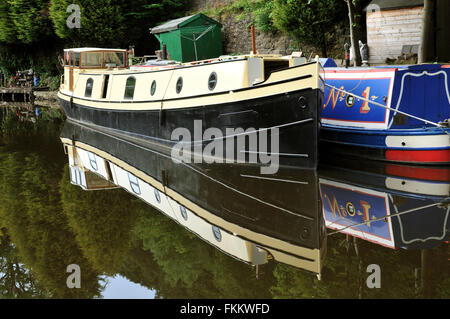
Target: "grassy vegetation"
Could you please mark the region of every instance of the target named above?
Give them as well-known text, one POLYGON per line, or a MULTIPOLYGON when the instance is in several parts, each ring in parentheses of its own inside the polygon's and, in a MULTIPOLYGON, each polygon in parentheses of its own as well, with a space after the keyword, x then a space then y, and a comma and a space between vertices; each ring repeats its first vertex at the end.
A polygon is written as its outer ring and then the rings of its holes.
POLYGON ((274 26, 272 20, 272 12, 274 3, 273 0, 235 0, 237 1, 222 3, 218 3, 212 6, 209 3, 203 13, 218 20, 225 18, 230 15, 235 16, 236 21, 241 21, 249 17, 250 19, 248 26, 254 24, 257 29, 264 32, 276 32, 277 30, 274 26))

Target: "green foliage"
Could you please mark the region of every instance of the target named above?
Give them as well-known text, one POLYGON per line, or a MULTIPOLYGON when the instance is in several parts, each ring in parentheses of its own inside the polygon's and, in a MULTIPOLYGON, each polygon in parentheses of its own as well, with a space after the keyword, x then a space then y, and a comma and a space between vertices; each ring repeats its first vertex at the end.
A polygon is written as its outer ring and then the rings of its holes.
POLYGON ((276 32, 277 30, 274 26, 272 20, 272 13, 274 4, 273 0, 236 0, 213 8, 209 7, 204 11, 205 14, 213 16, 217 19, 232 14, 236 15, 236 20, 240 21, 244 19, 249 19, 248 27, 253 24, 259 30, 266 32, 276 32))
POLYGON ((96 1, 80 0, 75 3, 80 6, 81 14, 81 28, 69 28, 67 25, 67 19, 73 12, 67 12, 67 7, 75 2, 71 0, 50 0, 50 16, 54 25, 56 35, 61 38, 67 40, 77 46, 98 46, 113 47, 119 45, 125 34, 125 20, 124 13, 125 5, 123 1, 117 0, 100 0, 96 1))
POLYGON ((52 75, 45 72, 40 74, 40 79, 39 86, 42 87, 47 87, 50 89, 48 90, 54 91, 58 89, 60 85, 60 76, 58 75, 52 75))
POLYGON ((14 23, 10 14, 10 6, 7 0, 0 0, 0 41, 3 42, 9 42, 11 43, 16 41, 17 40, 15 27, 14 28, 14 23))
POLYGON ((183 15, 187 0, 133 0, 129 1, 113 0, 100 0, 96 1, 80 0, 75 1, 69 0, 0 0, 0 70, 9 77, 19 70, 33 69, 43 79, 49 77, 49 85, 53 90, 57 88, 55 77, 61 73, 59 62, 57 57, 65 47, 113 47, 126 48, 130 45, 135 45, 137 54, 148 54, 159 47, 159 42, 148 32, 149 28, 169 19, 176 18, 183 15), (66 21, 73 12, 67 12, 67 7, 71 4, 76 4, 80 6, 81 12, 81 28, 69 28, 66 21))
POLYGON ((290 34, 294 38, 302 44, 311 45, 321 49, 322 56, 326 56, 330 45, 329 40, 336 24, 340 21, 345 20, 342 18, 347 17, 346 6, 344 1, 326 0, 274 0, 274 6, 272 15, 274 25, 279 29, 290 34))
POLYGON ((16 33, 16 37, 20 42, 28 44, 30 43, 34 43, 50 35, 51 35, 51 22, 48 15, 48 1, 44 0, 36 0, 32 1, 26 0, 0 0, 9 4, 9 17, 13 24, 16 33))

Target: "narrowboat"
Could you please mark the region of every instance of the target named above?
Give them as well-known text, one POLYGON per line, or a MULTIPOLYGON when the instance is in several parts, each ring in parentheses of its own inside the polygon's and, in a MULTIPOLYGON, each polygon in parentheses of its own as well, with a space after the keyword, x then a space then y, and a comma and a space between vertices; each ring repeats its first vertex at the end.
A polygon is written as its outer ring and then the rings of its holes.
POLYGON ((423 65, 386 66, 363 68, 351 68, 325 67, 323 77, 326 83, 324 100, 321 110, 321 130, 320 137, 321 151, 331 151, 336 154, 354 156, 371 159, 405 163, 446 165, 450 163, 450 130, 449 126, 450 112, 450 66, 438 64, 421 64, 423 65))
MULTIPOLYGON (((225 56, 214 59, 184 63, 162 63, 147 67, 130 67, 128 63, 127 50, 92 48, 76 48, 64 50, 64 75, 58 95, 62 108, 70 120, 101 129, 111 130, 160 145, 169 152, 178 141, 172 134, 178 127, 188 131, 192 137, 190 146, 197 145, 204 147, 211 141, 233 141, 242 136, 249 139, 252 134, 267 132, 271 142, 266 148, 245 146, 241 150, 235 145, 234 149, 227 148, 226 158, 237 161, 238 154, 247 155, 273 153, 280 157, 280 165, 293 163, 307 167, 316 167, 318 155, 319 107, 322 103, 324 86, 320 76, 321 65, 317 60, 310 62, 294 54, 289 56, 251 54, 240 56, 225 56), (196 125, 200 127, 201 132, 196 134, 196 125)), ((192 154, 198 153, 198 149, 193 147, 192 154)), ((225 144, 221 153, 225 154, 225 144)))
POLYGON ((272 260, 291 265, 320 277, 326 252, 326 238, 324 222, 321 212, 316 170, 289 167, 280 169, 276 175, 260 177, 257 165, 225 164, 206 165, 202 164, 174 163, 169 156, 130 139, 118 138, 109 132, 96 130, 90 127, 67 121, 63 129, 60 137, 69 161, 71 183, 87 191, 95 191, 120 187, 154 208, 207 243, 233 258, 254 266, 265 264, 272 260))

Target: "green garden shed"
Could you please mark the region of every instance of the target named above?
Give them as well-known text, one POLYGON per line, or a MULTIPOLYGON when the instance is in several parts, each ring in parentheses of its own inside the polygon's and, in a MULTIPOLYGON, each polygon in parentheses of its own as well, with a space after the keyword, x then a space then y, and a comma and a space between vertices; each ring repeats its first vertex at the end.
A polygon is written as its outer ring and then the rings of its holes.
POLYGON ((162 50, 165 44, 170 59, 182 62, 187 62, 207 59, 219 57, 222 53, 222 40, 221 29, 222 25, 218 22, 200 13, 193 15, 169 21, 156 27, 150 29, 151 33, 155 35, 159 41, 162 50))

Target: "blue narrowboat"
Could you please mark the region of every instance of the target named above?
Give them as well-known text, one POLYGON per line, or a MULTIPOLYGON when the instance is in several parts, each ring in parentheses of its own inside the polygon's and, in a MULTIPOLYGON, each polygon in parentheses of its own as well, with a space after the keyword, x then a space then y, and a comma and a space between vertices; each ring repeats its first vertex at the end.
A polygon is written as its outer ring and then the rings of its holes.
POLYGON ((325 66, 322 75, 325 82, 325 93, 321 113, 321 148, 325 151, 373 159, 405 163, 446 165, 450 163, 450 130, 449 126, 450 112, 450 65, 432 64, 393 66, 382 66, 366 68, 342 68, 325 66))

